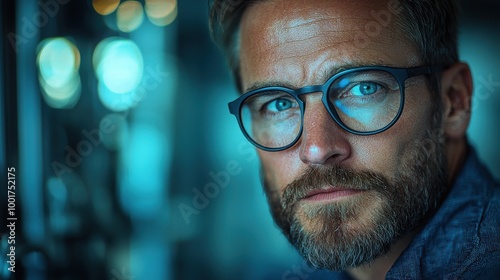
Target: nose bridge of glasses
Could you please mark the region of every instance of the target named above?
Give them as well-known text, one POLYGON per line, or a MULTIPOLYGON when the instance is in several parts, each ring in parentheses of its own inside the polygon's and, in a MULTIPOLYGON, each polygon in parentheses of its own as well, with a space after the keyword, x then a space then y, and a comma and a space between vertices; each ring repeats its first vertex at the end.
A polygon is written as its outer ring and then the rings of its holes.
MULTIPOLYGON (((324 101, 325 100, 309 99, 310 102, 305 106, 309 109, 305 109, 302 122, 300 149, 300 156, 303 161, 309 163, 324 163, 328 157, 329 158, 338 152, 338 146, 341 142, 345 144, 341 126, 332 115, 329 109, 325 106, 324 101)), ((322 92, 321 88, 320 90, 310 91, 307 93, 316 92, 322 92)))
POLYGON ((295 90, 296 95, 299 96, 312 93, 319 92, 323 92, 323 85, 312 85, 310 86, 306 86, 295 90))

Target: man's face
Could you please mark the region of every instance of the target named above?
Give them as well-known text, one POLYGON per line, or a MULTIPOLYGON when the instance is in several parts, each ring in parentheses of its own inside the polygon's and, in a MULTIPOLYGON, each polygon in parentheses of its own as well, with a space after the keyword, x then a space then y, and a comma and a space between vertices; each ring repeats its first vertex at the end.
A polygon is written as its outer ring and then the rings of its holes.
MULTIPOLYGON (((302 138, 291 148, 278 152, 257 151, 261 160, 264 185, 275 221, 303 256, 315 266, 335 270, 345 270, 369 261, 386 252, 395 241, 419 225, 424 217, 437 203, 444 189, 444 167, 441 143, 435 136, 440 126, 437 118, 433 118, 430 93, 426 76, 410 78, 406 83, 406 98, 402 115, 396 124, 385 132, 370 136, 359 136, 344 131, 332 120, 321 100, 321 92, 306 95, 302 138), (436 153, 429 155, 422 149, 422 143, 434 144, 436 153)), ((248 8, 242 19, 240 56, 242 85, 245 90, 256 85, 273 83, 299 87, 324 83, 327 78, 326 73, 355 66, 378 65, 409 67, 422 65, 416 48, 397 27, 394 14, 375 34, 370 26, 377 24, 373 14, 383 10, 391 12, 386 1, 346 1, 322 0, 316 1, 276 0, 260 2, 248 8), (369 40, 360 42, 359 31, 363 32, 369 40)))

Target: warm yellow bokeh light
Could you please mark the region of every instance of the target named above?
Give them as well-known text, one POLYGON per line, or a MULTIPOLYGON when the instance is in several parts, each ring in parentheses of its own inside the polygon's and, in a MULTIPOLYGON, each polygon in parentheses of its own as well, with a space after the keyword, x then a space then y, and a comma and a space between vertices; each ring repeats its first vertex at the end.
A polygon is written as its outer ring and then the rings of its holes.
POLYGON ((160 26, 165 26, 173 22, 177 16, 177 0, 145 0, 145 7, 146 13, 150 21, 154 24, 160 26))
POLYGON ((120 30, 124 32, 131 32, 135 30, 142 24, 144 16, 144 11, 143 7, 141 3, 137 1, 125 1, 118 6, 117 13, 117 25, 120 30))
POLYGON ((41 76, 51 85, 55 87, 59 87, 65 84, 77 74, 80 64, 80 53, 74 44, 65 38, 53 38, 51 39, 46 39, 39 44, 39 52, 37 58, 37 64, 38 64, 41 76))
POLYGON ((65 38, 59 37, 46 39, 41 42, 38 47, 37 65, 39 72, 39 82, 42 90, 42 94, 47 104, 54 108, 69 108, 75 105, 80 96, 81 86, 81 82, 79 74, 80 60, 80 53, 75 45, 69 40, 65 38))
POLYGON ((79 99, 81 94, 81 82, 80 77, 81 76, 77 75, 67 83, 59 87, 54 87, 47 83, 43 78, 39 76, 39 80, 42 92, 42 95, 45 101, 50 107, 58 109, 71 108, 75 106, 79 99))
POLYGON ((96 12, 102 15, 106 15, 110 14, 115 11, 118 7, 120 3, 120 0, 92 0, 92 4, 96 12))

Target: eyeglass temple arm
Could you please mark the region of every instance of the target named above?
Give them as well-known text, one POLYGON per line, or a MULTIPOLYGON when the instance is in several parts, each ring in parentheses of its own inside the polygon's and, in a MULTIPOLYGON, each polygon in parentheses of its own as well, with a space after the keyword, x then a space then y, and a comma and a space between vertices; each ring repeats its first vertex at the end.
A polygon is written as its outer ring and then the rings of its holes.
POLYGON ((429 75, 442 70, 442 67, 436 66, 418 66, 420 67, 416 67, 407 69, 408 77, 412 77, 422 75, 429 75))

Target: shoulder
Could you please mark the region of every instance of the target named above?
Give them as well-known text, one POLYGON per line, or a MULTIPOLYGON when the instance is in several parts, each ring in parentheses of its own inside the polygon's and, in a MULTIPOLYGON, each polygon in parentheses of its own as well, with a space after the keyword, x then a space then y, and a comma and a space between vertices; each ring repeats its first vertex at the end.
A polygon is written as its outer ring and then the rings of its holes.
POLYGON ((500 279, 500 185, 494 184, 487 189, 487 198, 484 203, 476 231, 477 233, 474 240, 473 247, 469 254, 464 259, 458 274, 458 279, 500 279))
POLYGON ((447 224, 455 224, 456 235, 463 235, 456 239, 463 244, 451 244, 452 247, 460 248, 461 252, 451 257, 450 277, 454 279, 500 279, 500 277, 491 278, 491 276, 500 276, 500 186, 478 159, 475 153, 471 151, 467 162, 454 187, 456 191, 451 196, 451 203, 454 215, 448 217, 447 224))
POLYGON ((500 279, 500 277, 488 277, 500 275, 500 186, 480 162, 472 149, 462 170, 450 191, 440 207, 429 220, 391 269, 396 278, 403 278, 442 279, 500 279))
POLYGON ((470 251, 463 260, 457 274, 457 278, 462 279, 500 279, 500 185, 493 183, 488 186, 487 197, 485 198, 484 203, 474 238, 473 246, 470 251))

